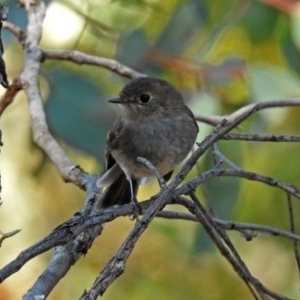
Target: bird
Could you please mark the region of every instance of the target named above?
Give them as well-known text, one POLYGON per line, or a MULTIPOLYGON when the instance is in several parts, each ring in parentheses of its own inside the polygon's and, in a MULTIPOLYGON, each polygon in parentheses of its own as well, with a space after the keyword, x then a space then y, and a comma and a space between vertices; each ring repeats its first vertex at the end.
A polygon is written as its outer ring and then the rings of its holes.
POLYGON ((161 174, 167 182, 170 178, 174 169, 186 158, 195 143, 199 129, 193 114, 186 105, 180 92, 168 81, 162 79, 147 77, 138 77, 125 84, 118 97, 108 101, 119 105, 121 113, 114 123, 107 136, 105 153, 106 161, 106 171, 96 183, 99 188, 106 187, 98 203, 98 209, 105 209, 117 205, 121 205, 136 201, 136 197, 139 185, 147 182, 149 178, 154 176, 151 170, 136 159, 142 157, 150 161, 161 174))

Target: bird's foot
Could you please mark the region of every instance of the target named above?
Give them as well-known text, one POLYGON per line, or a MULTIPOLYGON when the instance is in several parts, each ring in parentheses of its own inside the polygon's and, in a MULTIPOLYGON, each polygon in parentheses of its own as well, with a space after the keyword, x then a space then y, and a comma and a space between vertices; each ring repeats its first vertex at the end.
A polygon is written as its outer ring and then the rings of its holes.
POLYGON ((142 213, 142 209, 140 204, 137 200, 136 197, 134 197, 131 199, 131 203, 134 205, 134 209, 133 214, 131 218, 131 220, 136 220, 137 223, 139 220, 139 215, 143 214, 142 213))

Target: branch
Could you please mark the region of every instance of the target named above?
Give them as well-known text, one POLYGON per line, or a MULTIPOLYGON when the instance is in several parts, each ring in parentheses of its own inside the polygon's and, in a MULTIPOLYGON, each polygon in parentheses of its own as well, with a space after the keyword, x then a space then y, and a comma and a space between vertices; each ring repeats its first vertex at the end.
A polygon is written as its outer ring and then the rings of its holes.
POLYGON ((204 141, 198 144, 198 148, 191 156, 184 165, 181 171, 181 177, 174 177, 177 181, 177 186, 186 176, 191 169, 196 163, 203 153, 216 142, 222 138, 234 128, 235 128, 246 119, 258 111, 264 109, 276 106, 276 107, 289 106, 300 106, 300 100, 294 100, 277 101, 273 101, 260 103, 253 105, 249 105, 237 111, 236 118, 228 125, 228 120, 224 119, 217 125, 210 135, 205 138, 204 141), (220 131, 223 126, 227 126, 223 131, 220 131))
MULTIPOLYGON (((234 269, 245 283, 249 289, 254 298, 258 300, 257 296, 251 285, 251 283, 255 285, 253 278, 250 272, 244 262, 243 262, 227 236, 224 231, 219 228, 219 227, 214 221, 211 216, 207 213, 205 209, 197 198, 194 191, 190 190, 190 195, 193 201, 193 206, 190 201, 185 201, 185 199, 180 199, 189 211, 194 214, 202 225, 206 232, 210 237, 217 247, 222 255, 227 259, 234 269), (223 241, 225 244, 224 246, 223 241)), ((258 288, 257 290, 259 294, 260 293, 258 288)))
POLYGON ((84 292, 80 299, 83 300, 89 300, 96 299, 99 295, 103 295, 106 290, 110 284, 124 272, 126 262, 130 255, 138 240, 150 223, 154 218, 157 212, 163 208, 167 202, 171 200, 175 187, 175 183, 173 179, 169 186, 165 186, 161 191, 157 198, 153 202, 147 210, 143 217, 135 223, 135 225, 133 229, 125 240, 120 247, 115 255, 111 260, 105 267, 90 289, 90 290, 84 292))
POLYGON ((41 294, 44 297, 48 296, 53 289, 57 284, 67 273, 70 269, 82 256, 86 254, 92 245, 96 237, 100 235, 103 229, 103 222, 99 222, 93 226, 86 227, 85 224, 89 217, 93 215, 93 208, 95 203, 100 200, 101 192, 96 184, 98 178, 94 176, 89 179, 87 186, 86 184, 87 189, 86 198, 87 196, 85 207, 82 213, 75 215, 74 219, 58 227, 54 232, 54 238, 53 242, 60 246, 56 248, 53 256, 47 267, 39 277, 29 291, 24 295, 22 299, 25 300, 37 299, 41 294), (64 232, 73 233, 73 235, 66 244, 61 242, 57 237, 60 231, 64 232), (73 224, 75 228, 72 230, 73 224), (79 224, 79 228, 75 229, 79 224))
POLYGON ((138 157, 137 160, 148 168, 156 177, 157 178, 160 185, 160 187, 162 187, 166 185, 165 179, 164 179, 162 175, 154 165, 148 160, 142 157, 138 157))
POLYGON ((43 50, 41 58, 43 60, 47 59, 52 60, 67 60, 76 63, 80 65, 85 64, 103 67, 120 75, 128 78, 133 79, 137 77, 145 76, 145 75, 134 70, 128 67, 113 59, 104 58, 86 54, 82 52, 78 51, 60 50, 43 50))
POLYGON ((284 135, 264 134, 227 134, 221 139, 224 140, 234 140, 249 141, 268 142, 300 142, 300 135, 284 135))
POLYGON ((3 28, 8 30, 12 32, 18 39, 21 45, 24 47, 26 38, 26 33, 20 28, 16 25, 7 21, 6 21, 4 22, 3 23, 3 28))
POLYGON ((259 280, 252 276, 244 262, 240 259, 238 254, 228 238, 228 241, 226 235, 224 240, 223 234, 216 225, 213 219, 209 215, 199 201, 197 199, 193 199, 197 201, 192 202, 180 197, 180 199, 175 199, 187 208, 190 212, 196 216, 203 226, 207 233, 215 243, 221 253, 229 262, 235 270, 246 283, 255 299, 258 299, 249 283, 251 283, 256 289, 261 298, 262 299, 266 299, 265 294, 270 296, 275 299, 280 300, 293 300, 289 298, 281 295, 270 290, 262 284, 259 280), (228 249, 220 240, 217 235, 218 234, 222 237, 229 248, 234 253, 230 253, 228 249))
MULTIPOLYGON (((248 223, 244 223, 229 221, 222 220, 215 218, 213 218, 216 223, 224 229, 234 231, 242 232, 244 236, 244 231, 250 231, 249 236, 256 237, 259 235, 255 232, 259 232, 264 233, 264 235, 269 235, 277 237, 281 237, 300 243, 300 236, 296 234, 283 230, 269 226, 262 225, 258 224, 248 223)), ((189 221, 198 222, 198 219, 193 214, 189 213, 168 210, 164 210, 157 213, 156 217, 177 220, 184 220, 189 221)), ((173 199, 171 204, 182 204, 179 202, 175 199, 173 199)), ((247 239, 248 242, 252 239, 247 239)))
POLYGON ((41 38, 42 30, 42 24, 45 14, 45 5, 43 1, 39 1, 34 5, 29 5, 27 35, 25 42, 25 67, 20 77, 23 87, 28 99, 32 130, 33 134, 33 138, 37 145, 41 147, 47 154, 58 169, 65 181, 70 181, 83 188, 82 180, 85 174, 81 169, 73 165, 59 145, 51 135, 47 126, 43 103, 39 87, 39 76, 40 64, 42 53, 39 47, 39 42, 41 38))
POLYGON ((158 197, 153 204, 148 210, 140 222, 137 222, 135 226, 127 238, 123 243, 116 254, 103 270, 100 275, 96 280, 90 290, 82 295, 81 300, 89 300, 96 299, 98 296, 103 294, 111 283, 124 272, 125 264, 135 245, 138 239, 152 220, 157 212, 173 198, 172 192, 185 177, 201 155, 212 145, 223 136, 249 116, 261 108, 263 104, 255 105, 252 110, 247 112, 226 128, 221 133, 220 130, 226 123, 226 119, 216 126, 216 127, 208 137, 200 144, 198 149, 193 154, 184 165, 181 170, 169 185, 163 187, 158 197))
MULTIPOLYGON (((290 229, 293 234, 295 234, 295 224, 293 206, 291 194, 287 193, 288 212, 288 213, 289 213, 290 225, 290 229)), ((298 270, 298 275, 300 275, 300 256, 298 246, 295 240, 293 243, 294 254, 298 270)))
POLYGON ((4 240, 8 238, 13 236, 21 231, 22 230, 15 230, 10 232, 4 233, 1 231, 0 232, 1 237, 0 240, 0 247, 1 247, 4 240))
MULTIPOLYGON (((135 210, 135 206, 132 204, 129 204, 106 210, 100 213, 86 216, 88 212, 85 210, 76 214, 73 218, 65 222, 56 228, 45 238, 23 251, 12 261, 0 270, 0 284, 11 275, 19 270, 29 261, 33 258, 57 246, 65 245, 85 231, 98 225, 113 221, 116 218, 122 216, 129 216, 133 214, 135 210)), ((88 204, 91 209, 97 200, 97 194, 88 196, 88 204)), ((141 204, 142 210, 148 209, 153 202, 154 201, 145 201, 141 204)), ((97 178, 93 179, 96 183, 97 178)))
POLYGON ((229 115, 219 116, 217 115, 213 116, 209 116, 197 113, 194 114, 195 117, 197 121, 209 124, 215 126, 220 123, 223 119, 226 119, 228 125, 232 124, 242 116, 253 110, 258 104, 262 107, 258 109, 274 108, 292 106, 299 106, 300 104, 300 98, 296 97, 298 98, 288 98, 286 99, 269 101, 257 104, 255 103, 249 104, 243 107, 242 107, 231 114, 229 115))
POLYGON ((9 85, 4 94, 1 98, 0 105, 0 117, 4 111, 13 101, 18 92, 23 89, 22 83, 21 82, 19 78, 16 78, 11 85, 9 85))
POLYGON ((251 180, 262 182, 268 185, 279 188, 289 193, 299 199, 300 199, 300 190, 292 185, 283 182, 278 180, 271 177, 265 176, 252 172, 245 171, 241 169, 229 169, 215 168, 203 173, 199 176, 191 180, 176 190, 176 196, 187 194, 189 193, 192 187, 195 187, 205 182, 213 177, 220 176, 239 177, 251 180))
POLYGON ((81 234, 74 240, 72 240, 65 245, 57 247, 53 256, 46 270, 40 275, 35 283, 29 291, 24 295, 22 299, 25 300, 38 299, 38 296, 43 295, 43 297, 47 297, 60 280, 65 276, 70 269, 82 256, 86 254, 88 250, 92 245, 94 240, 97 236, 101 234, 103 227, 101 224, 86 231, 81 234))

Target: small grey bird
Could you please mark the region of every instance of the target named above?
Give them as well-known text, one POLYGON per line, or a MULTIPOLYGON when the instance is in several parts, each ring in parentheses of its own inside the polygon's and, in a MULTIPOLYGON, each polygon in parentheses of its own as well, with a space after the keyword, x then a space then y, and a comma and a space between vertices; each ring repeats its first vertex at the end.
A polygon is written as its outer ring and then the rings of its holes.
POLYGON ((115 122, 107 137, 106 154, 107 171, 97 182, 98 187, 107 187, 101 197, 99 204, 100 210, 117 204, 121 205, 135 200, 139 184, 143 183, 143 179, 155 175, 145 166, 137 161, 137 157, 143 157, 150 161, 164 177, 166 181, 170 178, 175 167, 185 159, 195 142, 199 130, 193 114, 185 104, 181 95, 172 84, 164 80, 146 77, 139 77, 129 82, 125 85, 118 98, 108 101, 119 104, 121 111, 121 115, 115 122))

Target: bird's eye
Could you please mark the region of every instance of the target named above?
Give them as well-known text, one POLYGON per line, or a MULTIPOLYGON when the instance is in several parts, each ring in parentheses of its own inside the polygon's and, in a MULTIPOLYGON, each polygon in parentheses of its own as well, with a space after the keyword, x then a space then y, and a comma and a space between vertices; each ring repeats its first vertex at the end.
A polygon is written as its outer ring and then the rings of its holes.
POLYGON ((150 99, 150 96, 147 94, 142 94, 140 97, 140 101, 143 103, 147 103, 150 99))

